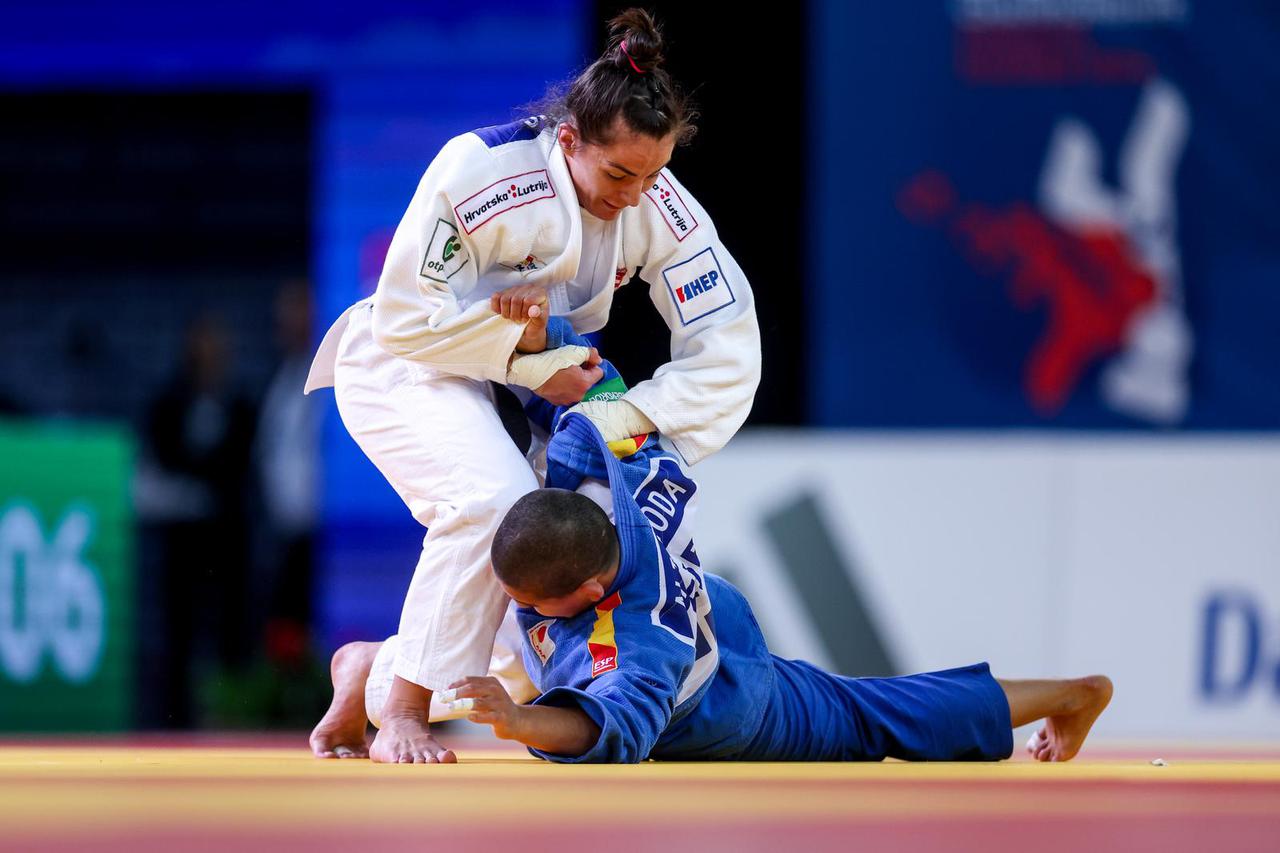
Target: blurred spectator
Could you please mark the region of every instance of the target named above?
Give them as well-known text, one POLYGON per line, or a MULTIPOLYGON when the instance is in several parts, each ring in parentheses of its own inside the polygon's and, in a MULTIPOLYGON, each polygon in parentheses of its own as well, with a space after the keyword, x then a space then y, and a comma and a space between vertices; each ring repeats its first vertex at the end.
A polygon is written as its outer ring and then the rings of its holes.
POLYGON ((276 336, 281 358, 262 400, 254 449, 254 461, 262 497, 266 557, 260 577, 255 579, 259 600, 266 603, 264 647, 271 662, 294 666, 309 652, 314 542, 318 511, 318 466, 321 410, 317 398, 302 394, 312 355, 312 308, 310 283, 296 278, 283 283, 275 302, 276 336))
POLYGON ((200 720, 193 712, 193 686, 209 677, 220 678, 246 666, 254 641, 248 619, 248 522, 246 510, 255 415, 252 403, 236 388, 232 375, 228 334, 219 318, 206 313, 188 328, 181 370, 147 408, 144 450, 135 493, 140 519, 148 523, 156 548, 150 570, 156 572, 160 613, 154 622, 162 637, 143 637, 145 661, 149 644, 160 683, 156 688, 164 711, 154 723, 182 728, 200 720))

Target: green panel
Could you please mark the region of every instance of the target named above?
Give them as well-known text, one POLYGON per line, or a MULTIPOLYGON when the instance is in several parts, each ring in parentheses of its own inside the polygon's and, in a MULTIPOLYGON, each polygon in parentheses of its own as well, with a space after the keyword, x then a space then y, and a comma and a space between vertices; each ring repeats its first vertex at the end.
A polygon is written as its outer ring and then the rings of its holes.
POLYGON ((119 730, 132 722, 134 591, 133 516, 129 490, 134 456, 132 436, 126 428, 100 425, 50 425, 0 421, 0 731, 119 730))

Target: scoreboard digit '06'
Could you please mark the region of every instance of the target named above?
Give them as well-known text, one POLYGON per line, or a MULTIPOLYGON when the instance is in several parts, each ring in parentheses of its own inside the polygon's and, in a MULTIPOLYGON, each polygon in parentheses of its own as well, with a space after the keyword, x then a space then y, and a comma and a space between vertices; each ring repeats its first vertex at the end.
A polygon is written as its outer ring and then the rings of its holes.
POLYGON ((131 726, 133 682, 133 524, 129 490, 134 445, 125 430, 106 426, 0 424, 0 566, 0 730, 118 730, 131 726))

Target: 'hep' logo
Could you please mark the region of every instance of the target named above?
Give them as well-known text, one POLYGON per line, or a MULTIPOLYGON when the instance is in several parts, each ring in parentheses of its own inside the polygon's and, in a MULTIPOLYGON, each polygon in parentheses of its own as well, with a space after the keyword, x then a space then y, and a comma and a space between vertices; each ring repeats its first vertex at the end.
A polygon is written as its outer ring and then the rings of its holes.
POLYGON ((29 506, 14 504, 0 512, 0 672, 17 683, 28 683, 38 678, 45 655, 49 654, 57 671, 70 683, 86 682, 97 670, 105 640, 104 593, 96 571, 84 562, 83 553, 93 531, 90 513, 77 507, 66 512, 47 540, 36 513, 29 506))

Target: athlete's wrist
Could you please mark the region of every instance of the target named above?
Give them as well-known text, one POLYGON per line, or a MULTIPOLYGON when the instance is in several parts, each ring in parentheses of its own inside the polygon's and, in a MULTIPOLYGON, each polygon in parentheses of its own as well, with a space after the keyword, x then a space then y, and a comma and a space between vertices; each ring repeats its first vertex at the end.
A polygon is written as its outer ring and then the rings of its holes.
POLYGON ((532 706, 522 705, 515 705, 511 711, 509 728, 512 733, 512 738, 523 742, 536 736, 537 722, 536 712, 532 712, 532 706))
POLYGON ((545 752, 568 756, 577 756, 589 751, 600 738, 600 728, 582 709, 535 705, 520 705, 513 709, 519 713, 511 715, 506 737, 545 752))
POLYGON ((515 352, 523 354, 529 354, 541 352, 545 350, 547 345, 547 337, 546 328, 544 324, 541 328, 531 333, 527 327, 516 346, 515 352))

